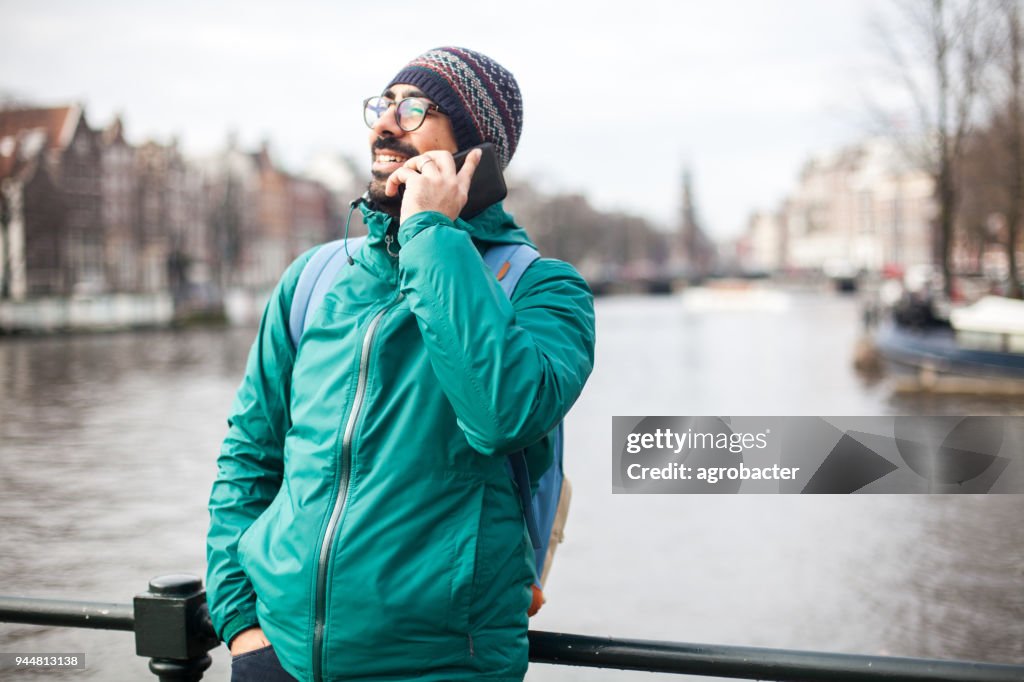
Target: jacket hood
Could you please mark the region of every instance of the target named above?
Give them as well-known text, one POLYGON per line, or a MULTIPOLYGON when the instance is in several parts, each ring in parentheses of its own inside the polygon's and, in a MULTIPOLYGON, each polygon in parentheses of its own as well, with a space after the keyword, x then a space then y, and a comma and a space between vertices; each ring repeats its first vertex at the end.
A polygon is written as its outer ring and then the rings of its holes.
MULTIPOLYGON (((515 223, 513 216, 505 211, 502 202, 498 202, 488 207, 468 221, 460 218, 454 222, 454 227, 469 233, 476 241, 498 244, 525 244, 535 246, 524 229, 515 223)), ((360 202, 359 206, 369 233, 368 243, 372 245, 381 244, 387 231, 395 220, 392 216, 378 210, 372 202, 364 198, 360 202)))

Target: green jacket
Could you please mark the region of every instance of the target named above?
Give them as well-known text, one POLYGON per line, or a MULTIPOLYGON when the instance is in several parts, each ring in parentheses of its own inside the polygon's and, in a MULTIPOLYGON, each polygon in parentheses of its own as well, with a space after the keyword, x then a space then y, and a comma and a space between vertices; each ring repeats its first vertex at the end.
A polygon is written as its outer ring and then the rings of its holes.
POLYGON ((542 258, 527 268, 510 302, 480 256, 487 244, 530 242, 498 203, 468 222, 425 211, 402 223, 364 208, 370 236, 350 267, 343 268, 295 350, 288 334, 289 309, 297 280, 312 250, 288 268, 267 305, 232 411, 210 499, 207 588, 211 618, 224 641, 257 622, 264 630, 286 670, 300 680, 522 680, 528 661, 527 615, 533 573, 531 548, 504 454, 526 448, 532 475, 536 478, 551 464, 549 433, 578 397, 593 365, 594 325, 592 294, 577 272, 565 262, 542 258))

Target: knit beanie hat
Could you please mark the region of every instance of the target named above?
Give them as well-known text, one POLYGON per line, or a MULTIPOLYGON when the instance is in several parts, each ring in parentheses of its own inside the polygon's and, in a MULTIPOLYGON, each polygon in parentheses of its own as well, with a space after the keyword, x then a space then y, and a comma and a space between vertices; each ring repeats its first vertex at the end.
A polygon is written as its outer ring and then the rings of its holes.
POLYGON ((487 141, 494 145, 502 169, 508 165, 516 149, 522 129, 523 114, 520 90, 514 76, 498 63, 475 51, 456 47, 441 47, 430 50, 411 61, 389 82, 388 87, 398 83, 414 85, 448 113, 458 147, 460 151, 487 141))

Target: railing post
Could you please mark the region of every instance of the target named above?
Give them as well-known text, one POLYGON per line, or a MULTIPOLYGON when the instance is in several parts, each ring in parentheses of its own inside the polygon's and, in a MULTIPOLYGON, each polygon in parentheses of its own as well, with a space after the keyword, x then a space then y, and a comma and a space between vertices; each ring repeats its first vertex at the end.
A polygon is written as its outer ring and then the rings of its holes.
POLYGON ((206 652, 216 647, 219 643, 210 624, 201 578, 184 573, 153 578, 150 582, 148 591, 134 597, 136 655, 152 658, 148 667, 163 682, 198 682, 212 662, 206 652))

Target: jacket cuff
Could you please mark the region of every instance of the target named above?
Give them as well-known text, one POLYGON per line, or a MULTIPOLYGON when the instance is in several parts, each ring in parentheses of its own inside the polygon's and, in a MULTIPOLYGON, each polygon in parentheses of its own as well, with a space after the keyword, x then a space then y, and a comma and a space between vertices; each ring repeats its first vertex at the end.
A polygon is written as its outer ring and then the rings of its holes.
POLYGON ((221 638, 224 643, 229 645, 233 638, 242 631, 251 627, 255 627, 259 625, 258 619, 252 614, 247 613, 245 614, 240 614, 236 616, 226 624, 222 631, 221 638))
POLYGON ((404 221, 399 228, 398 237, 399 246, 403 246, 421 232, 429 227, 436 226, 444 226, 453 227, 454 223, 444 214, 436 211, 423 211, 413 215, 404 221))

